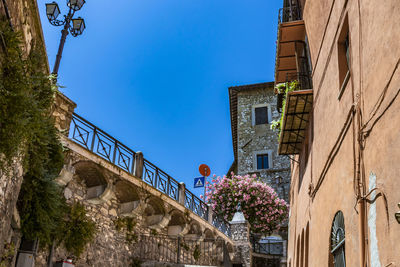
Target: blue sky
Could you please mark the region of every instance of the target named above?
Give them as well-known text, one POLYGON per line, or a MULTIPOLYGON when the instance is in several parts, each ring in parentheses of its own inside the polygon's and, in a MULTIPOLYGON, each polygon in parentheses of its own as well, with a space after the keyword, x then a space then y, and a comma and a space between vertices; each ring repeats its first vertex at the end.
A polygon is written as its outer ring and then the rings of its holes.
MULTIPOLYGON (((131 0, 120 1, 88 0, 77 14, 85 19, 87 30, 77 38, 68 35, 59 72, 59 83, 67 87, 60 90, 78 104, 75 112, 115 137, 135 151, 142 151, 145 157, 179 181, 185 182, 188 188, 193 189, 193 178, 199 176, 198 167, 202 162, 208 164, 216 175, 225 175, 233 160, 233 155, 230 120, 228 86, 273 81, 278 10, 282 4, 281 0, 131 0)), ((50 25, 45 16, 45 1, 38 0, 50 65, 52 70, 62 29, 50 25)), ((66 11, 65 0, 58 0, 63 15, 66 11)), ((200 195, 203 190, 197 189, 192 192, 200 195)))

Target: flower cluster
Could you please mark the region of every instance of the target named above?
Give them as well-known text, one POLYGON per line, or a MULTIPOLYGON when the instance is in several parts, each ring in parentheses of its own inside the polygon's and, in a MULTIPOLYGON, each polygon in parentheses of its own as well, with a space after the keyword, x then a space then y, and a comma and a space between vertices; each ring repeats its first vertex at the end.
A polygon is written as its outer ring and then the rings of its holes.
POLYGON ((257 179, 256 175, 250 176, 241 176, 232 174, 232 177, 218 177, 214 176, 211 183, 206 182, 206 193, 204 197, 206 202, 210 204, 212 208, 217 215, 222 216, 228 221, 232 219, 240 203, 241 209, 245 217, 251 225, 251 230, 256 233, 269 234, 275 230, 279 230, 281 224, 287 220, 288 212, 288 205, 283 199, 279 199, 274 189, 257 179))

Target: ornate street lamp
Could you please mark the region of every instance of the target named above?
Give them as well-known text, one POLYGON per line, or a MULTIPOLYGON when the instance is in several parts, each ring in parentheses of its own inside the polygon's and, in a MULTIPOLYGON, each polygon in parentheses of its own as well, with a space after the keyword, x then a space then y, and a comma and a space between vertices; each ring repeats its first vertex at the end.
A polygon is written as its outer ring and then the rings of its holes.
POLYGON ((72 36, 76 37, 82 34, 85 28, 85 24, 84 19, 80 17, 74 19, 73 17, 76 11, 80 10, 85 3, 85 0, 68 0, 67 5, 69 8, 68 14, 64 16, 64 20, 59 20, 56 18, 60 15, 60 10, 56 2, 48 3, 46 5, 46 14, 49 21, 53 26, 65 26, 61 32, 62 33, 57 55, 52 74, 57 75, 63 50, 67 35, 70 32, 72 36))

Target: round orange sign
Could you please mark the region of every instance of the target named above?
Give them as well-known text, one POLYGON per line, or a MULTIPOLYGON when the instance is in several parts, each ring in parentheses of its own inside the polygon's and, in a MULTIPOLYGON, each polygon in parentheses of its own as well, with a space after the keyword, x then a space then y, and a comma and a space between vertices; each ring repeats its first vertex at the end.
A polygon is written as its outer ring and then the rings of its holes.
POLYGON ((205 164, 201 164, 199 167, 199 170, 200 174, 206 177, 210 175, 211 173, 210 167, 209 166, 205 164))

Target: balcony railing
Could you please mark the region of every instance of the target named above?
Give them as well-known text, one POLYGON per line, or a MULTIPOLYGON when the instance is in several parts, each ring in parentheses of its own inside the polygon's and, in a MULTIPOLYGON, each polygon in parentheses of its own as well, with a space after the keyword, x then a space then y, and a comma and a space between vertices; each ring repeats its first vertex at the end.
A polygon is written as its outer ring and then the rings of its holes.
MULTIPOLYGON (((113 137, 78 115, 74 113, 72 117, 69 134, 69 138, 95 154, 99 156, 130 174, 135 176, 135 165, 136 153, 132 150, 113 137)), ((180 203, 197 215, 207 221, 209 220, 209 206, 190 191, 185 189, 184 193, 180 193, 181 187, 179 187, 179 182, 162 170, 148 160, 143 159, 143 171, 140 178, 146 183, 176 201, 180 203), (184 199, 180 199, 180 196, 184 196, 184 199)), ((230 236, 230 225, 225 221, 213 216, 212 224, 225 235, 230 236)))
POLYGON ((185 207, 191 210, 196 214, 206 220, 208 220, 208 205, 205 204, 201 199, 196 196, 191 192, 189 190, 185 189, 185 207))
POLYGON ((187 264, 194 265, 192 264, 207 266, 218 266, 230 260, 228 252, 224 247, 224 240, 204 240, 180 237, 174 237, 162 235, 153 236, 151 235, 139 235, 133 246, 134 246, 133 253, 135 257, 145 261, 152 261, 162 263, 187 264))
POLYGON ((231 231, 230 224, 223 220, 222 218, 215 216, 213 219, 212 223, 215 227, 226 235, 230 237, 231 237, 231 231))
POLYGON ((253 252, 260 254, 271 255, 279 256, 283 255, 283 240, 269 240, 259 241, 253 240, 252 243, 253 248, 253 252))
POLYGON ((174 179, 166 173, 150 162, 144 158, 143 169, 142 180, 153 187, 177 201, 179 201, 179 183, 174 179))
MULTIPOLYGON (((297 90, 302 90, 311 89, 313 88, 312 83, 311 73, 307 72, 292 72, 286 74, 286 83, 289 83, 293 81, 297 81, 299 86, 295 89, 297 90)), ((277 98, 277 108, 279 112, 281 112, 284 96, 285 98, 284 93, 278 93, 277 98)))
POLYGON ((300 20, 302 20, 301 12, 301 8, 299 6, 295 5, 296 6, 284 7, 280 9, 279 10, 279 14, 278 18, 279 24, 289 22, 300 20))
POLYGON ((286 76, 286 82, 298 81, 299 85, 299 90, 311 89, 313 88, 312 84, 311 73, 309 72, 295 72, 291 73, 287 73, 286 76))
POLYGON ((127 172, 133 174, 135 152, 108 134, 78 115, 74 113, 71 122, 69 138, 81 145, 87 149, 94 153, 127 172))

